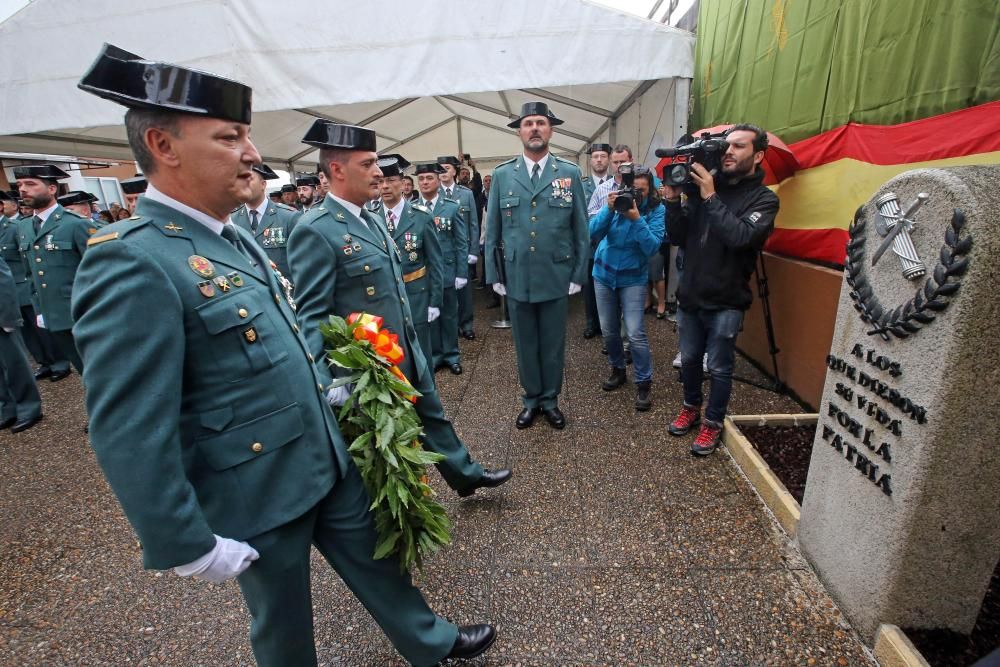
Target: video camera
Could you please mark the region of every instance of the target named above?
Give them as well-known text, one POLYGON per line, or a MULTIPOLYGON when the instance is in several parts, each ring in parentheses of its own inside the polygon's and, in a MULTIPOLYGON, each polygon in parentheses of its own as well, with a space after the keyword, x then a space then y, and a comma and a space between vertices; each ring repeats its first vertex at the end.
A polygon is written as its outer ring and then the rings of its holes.
POLYGON ((624 214, 631 210, 636 199, 636 194, 634 188, 634 182, 635 172, 633 163, 625 163, 618 166, 618 172, 621 177, 621 184, 616 193, 617 197, 614 203, 614 211, 624 214))
POLYGON ((683 135, 675 148, 655 149, 655 156, 662 158, 671 158, 673 162, 663 168, 663 184, 676 187, 691 182, 691 165, 696 162, 700 164, 713 175, 721 169, 722 158, 729 146, 724 134, 713 135, 708 132, 703 132, 697 141, 689 134, 683 135))

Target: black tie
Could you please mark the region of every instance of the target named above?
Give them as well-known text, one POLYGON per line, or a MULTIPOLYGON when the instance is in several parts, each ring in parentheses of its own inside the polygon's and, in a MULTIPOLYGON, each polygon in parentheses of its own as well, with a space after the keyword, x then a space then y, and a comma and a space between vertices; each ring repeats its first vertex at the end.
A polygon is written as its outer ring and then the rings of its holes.
POLYGON ((250 211, 251 219, 250 228, 252 232, 256 232, 258 224, 258 210, 254 209, 250 211))
POLYGON ((258 265, 255 258, 246 248, 240 239, 237 231, 235 225, 231 223, 226 223, 223 227, 221 234, 223 238, 230 242, 236 249, 239 252, 257 269, 258 265))
POLYGON ((37 216, 33 216, 33 226, 36 234, 38 233, 43 223, 40 217, 36 215, 37 216))
POLYGON ((532 186, 537 186, 540 176, 540 166, 536 162, 532 170, 531 180, 532 186))

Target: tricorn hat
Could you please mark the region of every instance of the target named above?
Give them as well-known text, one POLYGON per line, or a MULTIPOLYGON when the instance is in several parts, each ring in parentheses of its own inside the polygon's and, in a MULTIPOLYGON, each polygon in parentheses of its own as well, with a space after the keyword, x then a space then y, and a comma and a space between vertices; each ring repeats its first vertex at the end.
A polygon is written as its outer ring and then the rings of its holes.
POLYGON ((254 165, 251 169, 259 174, 265 180, 272 180, 277 179, 280 177, 267 165, 263 163, 258 165, 254 165))
POLYGON ((318 187, 320 184, 319 178, 315 175, 306 173, 304 174, 299 174, 295 180, 295 185, 298 187, 305 186, 314 187, 318 187))
POLYGON ((399 165, 400 173, 404 172, 412 164, 401 155, 397 153, 391 154, 384 154, 379 157, 385 159, 392 158, 396 159, 399 165))
POLYGON ((120 182, 122 190, 125 194, 141 194, 145 192, 148 184, 146 178, 140 174, 132 178, 124 180, 120 182))
POLYGON ((11 192, 0 190, 0 201, 9 201, 16 202, 17 198, 11 192))
POLYGON ((297 192, 296 186, 293 184, 286 184, 281 187, 280 192, 284 193, 288 192, 295 193, 297 192))
POLYGON ((519 128, 522 121, 525 117, 539 115, 547 117, 551 126, 563 124, 563 121, 555 116, 549 109, 546 103, 538 101, 525 102, 522 106, 520 116, 507 125, 511 128, 519 128))
POLYGON ((50 181, 54 181, 69 178, 69 175, 57 166, 49 164, 43 165, 27 165, 14 167, 14 179, 28 178, 32 178, 50 181))
POLYGON ((66 206, 74 204, 87 204, 98 201, 97 197, 90 193, 85 191, 71 191, 64 195, 57 198, 57 202, 62 206, 66 206))
POLYGON ((272 199, 280 199, 281 194, 281 190, 280 188, 270 192, 268 196, 272 199))
POLYGON ((94 63, 77 85, 81 89, 130 108, 164 110, 205 116, 249 124, 251 120, 251 105, 252 89, 244 84, 209 73, 167 63, 149 61, 110 44, 105 44, 94 63))
POLYGON ((310 128, 302 139, 302 143, 320 148, 367 151, 376 151, 376 136, 374 131, 361 127, 336 123, 322 119, 317 119, 310 128))
POLYGON ((612 146, 607 143, 594 143, 588 148, 587 153, 591 154, 595 152, 605 152, 609 154, 609 156, 612 151, 612 146))
POLYGON ((461 163, 456 156, 441 156, 437 158, 437 163, 442 165, 449 164, 453 166, 457 170, 461 165, 461 163))
POLYGON ((430 173, 438 175, 444 172, 444 168, 436 162, 430 163, 417 163, 415 173, 418 174, 430 173))
POLYGON ((398 159, 394 157, 383 157, 378 160, 378 166, 385 178, 390 177, 402 175, 402 169, 398 159))

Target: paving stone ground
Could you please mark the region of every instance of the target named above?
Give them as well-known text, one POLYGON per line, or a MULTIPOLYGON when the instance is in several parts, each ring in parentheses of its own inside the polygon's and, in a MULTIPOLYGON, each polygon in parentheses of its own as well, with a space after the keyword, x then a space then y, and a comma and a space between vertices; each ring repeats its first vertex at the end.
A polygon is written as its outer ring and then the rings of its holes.
MULTIPOLYGON (((437 374, 444 405, 473 454, 488 467, 513 466, 516 475, 509 485, 460 501, 435 474, 434 483, 454 522, 454 544, 432 559, 416 579, 434 609, 458 623, 493 621, 501 633, 495 647, 475 665, 871 665, 875 663, 785 534, 779 529, 723 449, 704 460, 688 455, 691 438, 669 437, 665 427, 682 400, 672 363, 678 338, 669 321, 646 319, 654 356, 654 409, 643 414, 633 410, 633 385, 608 394, 598 386, 609 370, 598 338, 584 341, 582 301, 573 298, 567 333, 567 369, 561 404, 569 423, 560 433, 541 421, 521 432, 512 424, 521 404, 510 331, 489 328, 498 311, 485 309, 487 291, 477 291, 476 342, 462 341, 464 375, 437 374)), ((87 445, 82 389, 77 375, 59 383, 41 382, 46 419, 25 434, 0 434, 0 665, 253 665, 247 635, 248 617, 235 582, 217 586, 141 569, 138 546, 87 445)), ((313 583, 317 646, 321 665, 405 665, 326 563, 314 552, 313 583)), ((792 400, 737 382, 730 413, 745 414, 801 411, 792 400)), ((758 372, 740 358, 736 374, 761 379, 758 372)))

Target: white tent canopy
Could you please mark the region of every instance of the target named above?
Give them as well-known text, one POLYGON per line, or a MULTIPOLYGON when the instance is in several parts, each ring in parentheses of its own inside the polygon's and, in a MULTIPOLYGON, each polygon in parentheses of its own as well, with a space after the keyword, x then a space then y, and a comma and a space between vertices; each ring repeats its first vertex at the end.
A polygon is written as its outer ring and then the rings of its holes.
POLYGON ((95 158, 132 159, 123 131, 121 107, 78 90, 75 85, 106 41, 152 60, 169 61, 243 81, 254 88, 252 139, 271 166, 314 170, 316 151, 299 141, 316 117, 367 126, 377 132, 379 152, 399 152, 413 163, 447 154, 470 153, 486 166, 519 153, 521 145, 506 126, 525 100, 543 99, 563 121, 552 140, 552 152, 577 160, 593 140, 630 143, 639 161, 652 162, 652 150, 679 137, 686 123, 688 83, 693 71, 693 34, 578 0, 501 0, 457 5, 446 1, 361 3, 254 0, 130 0, 93 0, 83 3, 60 0, 35 0, 0 26, 0 61, 12 64, 0 72, 0 151, 73 154, 95 158))

